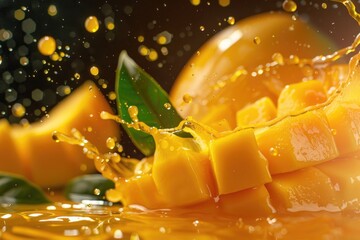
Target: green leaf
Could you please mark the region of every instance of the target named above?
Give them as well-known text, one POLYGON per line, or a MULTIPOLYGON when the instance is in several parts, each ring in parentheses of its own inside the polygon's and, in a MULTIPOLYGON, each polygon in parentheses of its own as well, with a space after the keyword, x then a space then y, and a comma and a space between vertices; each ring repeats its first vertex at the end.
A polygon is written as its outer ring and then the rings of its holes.
POLYGON ((0 173, 0 203, 17 204, 43 204, 51 202, 40 188, 33 184, 29 182, 20 176, 10 174, 6 173, 0 173))
POLYGON ((100 200, 105 202, 105 194, 108 189, 115 188, 115 183, 110 180, 105 178, 100 174, 89 174, 87 175, 80 176, 71 180, 66 186, 65 190, 65 194, 66 198, 75 202, 89 201, 94 200, 100 200))
MULTIPOLYGON (((116 87, 118 113, 121 118, 127 122, 131 122, 131 119, 127 109, 131 106, 136 106, 139 112, 138 115, 139 120, 152 127, 161 128, 170 128, 175 127, 183 120, 172 105, 171 108, 165 108, 164 104, 171 104, 169 99, 168 95, 154 79, 142 69, 129 57, 125 51, 122 51, 120 55, 116 75, 116 87)), ((155 150, 155 143, 153 137, 146 133, 130 128, 123 124, 125 130, 134 144, 144 155, 149 156, 153 154, 155 150)))

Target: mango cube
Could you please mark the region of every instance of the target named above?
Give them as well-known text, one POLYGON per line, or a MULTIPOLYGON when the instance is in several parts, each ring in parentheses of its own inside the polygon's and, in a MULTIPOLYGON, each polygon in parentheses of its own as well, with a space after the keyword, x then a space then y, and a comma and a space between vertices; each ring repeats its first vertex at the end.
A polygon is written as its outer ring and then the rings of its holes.
POLYGON ((158 192, 154 182, 154 180, 151 174, 145 174, 143 175, 135 176, 129 179, 123 181, 116 184, 116 190, 121 192, 122 198, 122 204, 127 205, 137 204, 145 207, 151 209, 161 208, 164 207, 168 207, 168 205, 160 195, 158 192))
POLYGON ((275 212, 274 208, 270 205, 270 197, 268 192, 264 185, 260 185, 260 186, 253 188, 248 189, 234 193, 223 195, 221 195, 219 200, 220 210, 223 214, 225 214, 242 217, 250 217, 269 216, 270 214, 275 212))
POLYGON ((197 203, 209 199, 215 195, 214 180, 209 158, 206 154, 196 151, 196 148, 192 149, 192 143, 193 139, 187 138, 181 138, 172 134, 170 134, 163 139, 157 142, 157 145, 154 158, 152 173, 156 187, 165 200, 173 204, 173 206, 183 206, 197 203))
POLYGON ((236 131, 224 137, 218 138, 210 143, 210 150, 211 160, 218 189, 220 195, 231 193, 258 186, 271 181, 271 177, 268 169, 268 165, 267 161, 260 152, 257 145, 253 129, 246 129, 244 130, 236 131))
POLYGON ((269 97, 263 97, 251 104, 236 112, 236 119, 237 127, 245 127, 251 125, 253 125, 266 122, 276 117, 277 113, 276 107, 272 101, 269 97))
POLYGON ((325 110, 331 128, 334 134, 334 138, 338 149, 341 155, 342 155, 360 150, 360 108, 355 106, 350 106, 343 104, 333 104, 325 110))
POLYGON ((321 164, 316 167, 330 178, 333 184, 336 191, 337 196, 342 207, 347 209, 351 209, 360 210, 360 159, 353 157, 348 158, 343 158, 335 159, 331 161, 321 164))
POLYGON ((281 92, 278 99, 278 116, 283 116, 298 112, 306 107, 315 105, 321 103, 325 102, 327 100, 327 96, 324 88, 321 82, 316 80, 308 81, 297 83, 287 85, 281 92))
POLYGON ((325 210, 334 211, 339 210, 337 199, 335 195, 335 191, 330 178, 321 171, 313 167, 310 167, 289 173, 281 174, 273 176, 273 181, 267 184, 266 186, 269 192, 274 206, 281 211, 285 210, 293 212, 300 211, 318 211, 325 210))
POLYGON ((339 155, 332 132, 330 128, 325 115, 322 111, 318 110, 316 111, 311 111, 295 116, 290 116, 283 119, 277 123, 266 128, 258 130, 256 133, 257 142, 261 151, 269 161, 269 169, 272 174, 283 173, 292 171, 321 163, 335 158, 339 155))

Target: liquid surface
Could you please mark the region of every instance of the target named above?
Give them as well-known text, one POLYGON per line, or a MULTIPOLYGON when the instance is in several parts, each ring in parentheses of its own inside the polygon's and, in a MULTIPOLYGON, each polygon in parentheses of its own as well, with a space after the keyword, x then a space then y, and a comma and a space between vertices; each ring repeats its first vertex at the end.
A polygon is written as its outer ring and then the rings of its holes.
POLYGON ((0 206, 0 225, 0 239, 80 239, 128 239, 225 239, 348 239, 358 239, 360 232, 358 227, 360 223, 360 216, 356 214, 321 212, 294 213, 287 215, 279 215, 256 219, 248 219, 190 213, 165 209, 153 211, 147 211, 141 208, 123 208, 118 205, 107 207, 88 204, 62 203, 58 202, 51 205, 33 206, 0 206))

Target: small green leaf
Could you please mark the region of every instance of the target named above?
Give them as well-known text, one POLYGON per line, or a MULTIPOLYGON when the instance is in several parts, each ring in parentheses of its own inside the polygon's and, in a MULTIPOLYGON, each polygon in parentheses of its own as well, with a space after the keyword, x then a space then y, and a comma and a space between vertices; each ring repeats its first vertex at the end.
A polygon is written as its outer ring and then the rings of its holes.
POLYGON ((0 173, 0 203, 19 204, 43 204, 51 202, 40 188, 33 184, 29 182, 20 176, 18 176, 6 173, 0 173))
MULTIPOLYGON (((171 104, 168 95, 154 79, 142 69, 123 51, 120 55, 116 75, 116 87, 118 113, 121 118, 127 122, 131 122, 131 119, 127 109, 131 106, 136 106, 138 109, 138 116, 139 120, 152 127, 161 128, 170 128, 175 127, 183 120, 172 105, 170 108, 165 108, 165 104, 171 104)), ((122 125, 134 144, 144 155, 149 156, 153 154, 155 150, 155 143, 153 137, 146 133, 133 129, 129 128, 125 125, 122 125)))
POLYGON ((66 198, 75 202, 80 202, 84 201, 97 200, 105 201, 105 194, 108 189, 115 188, 115 183, 110 180, 105 178, 100 174, 89 174, 87 175, 80 176, 71 180, 66 186, 65 190, 65 194, 66 198))

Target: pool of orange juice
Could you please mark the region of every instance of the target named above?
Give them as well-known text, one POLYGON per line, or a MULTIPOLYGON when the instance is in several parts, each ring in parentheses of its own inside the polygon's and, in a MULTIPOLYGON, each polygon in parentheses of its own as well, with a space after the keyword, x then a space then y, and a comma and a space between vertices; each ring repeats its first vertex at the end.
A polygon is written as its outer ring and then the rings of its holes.
POLYGON ((106 206, 98 206, 87 203, 75 203, 63 200, 49 205, 0 205, 0 238, 5 240, 28 239, 129 239, 133 240, 144 239, 211 239, 293 239, 359 239, 360 233, 360 215, 355 213, 303 212, 284 214, 276 214, 272 216, 257 218, 248 218, 223 216, 208 214, 199 214, 182 210, 161 209, 157 210, 146 210, 139 206, 135 206, 124 208, 120 205, 106 206))

